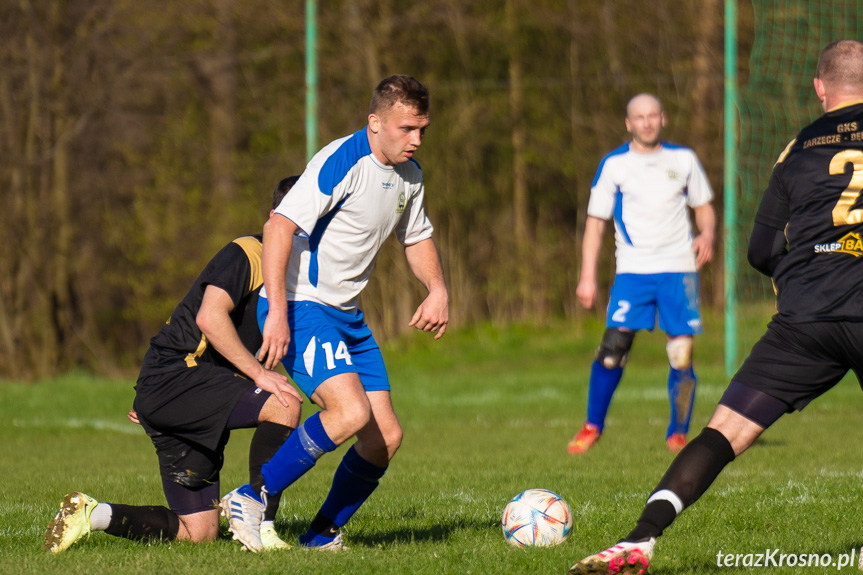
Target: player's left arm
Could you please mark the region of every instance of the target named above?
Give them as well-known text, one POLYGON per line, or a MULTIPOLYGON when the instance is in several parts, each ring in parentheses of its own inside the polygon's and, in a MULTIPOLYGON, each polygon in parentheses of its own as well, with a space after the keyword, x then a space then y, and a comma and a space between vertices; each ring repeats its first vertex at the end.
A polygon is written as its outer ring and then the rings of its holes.
POLYGON ((693 244, 692 248, 696 256, 696 267, 700 268, 705 264, 711 261, 713 254, 713 247, 715 235, 716 219, 715 212, 711 202, 693 208, 696 223, 699 233, 693 240, 693 244))
POLYGON ((448 293, 443 274, 441 261, 436 247, 431 237, 404 247, 407 260, 415 277, 428 289, 428 295, 419 306, 410 321, 409 325, 423 331, 436 333, 434 340, 444 336, 449 319, 448 304, 448 293))
POLYGON ((695 223, 699 233, 693 240, 692 249, 696 257, 696 268, 699 269, 713 259, 713 246, 715 238, 716 218, 714 209, 712 205, 712 190, 706 174, 694 151, 688 150, 688 156, 690 161, 689 174, 687 185, 688 204, 692 207, 695 219, 695 223))

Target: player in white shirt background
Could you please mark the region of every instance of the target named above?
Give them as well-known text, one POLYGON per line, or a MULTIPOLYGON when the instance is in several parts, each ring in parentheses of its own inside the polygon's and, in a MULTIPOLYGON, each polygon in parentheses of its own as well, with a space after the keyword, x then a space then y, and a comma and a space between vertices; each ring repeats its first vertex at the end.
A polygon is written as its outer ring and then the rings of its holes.
POLYGON ((615 228, 615 279, 610 293, 606 328, 591 369, 586 422, 568 445, 569 454, 581 454, 589 450, 602 434, 609 405, 622 376, 627 357, 637 331, 654 329, 658 312, 660 328, 667 333, 667 351, 670 366, 668 388, 671 410, 665 441, 671 451, 677 452, 685 445, 695 393, 696 378, 692 364, 693 336, 701 331, 698 298, 697 270, 712 259, 715 225, 711 187, 693 150, 661 141, 661 133, 667 122, 660 100, 651 94, 638 94, 630 100, 626 109, 625 125, 632 139, 603 158, 592 185, 583 240, 581 274, 576 294, 581 305, 590 310, 596 302, 598 260, 607 220, 613 219, 615 228), (693 211, 699 234, 693 238, 688 209, 693 211))
POLYGON ((313 467, 319 458, 356 435, 357 440, 347 451, 335 474, 331 490, 307 532, 299 537, 301 547, 338 550, 344 547, 340 530, 375 489, 401 442, 402 430, 391 403, 390 386, 381 352, 357 305, 357 298, 367 282, 382 244, 393 232, 403 245, 411 271, 429 292, 408 324, 441 338, 448 324, 448 294, 437 249, 431 237, 433 229, 424 212, 422 170, 413 158, 429 123, 429 99, 427 87, 410 76, 396 75, 381 80, 372 97, 367 126, 347 137, 333 141, 314 156, 291 191, 265 225, 262 261, 264 286, 258 305, 258 319, 264 338, 258 358, 270 370, 281 361, 294 382, 321 409, 306 419, 262 469, 262 482, 244 485, 225 496, 221 505, 236 539, 251 551, 259 547, 259 522, 268 495, 280 493, 313 467))

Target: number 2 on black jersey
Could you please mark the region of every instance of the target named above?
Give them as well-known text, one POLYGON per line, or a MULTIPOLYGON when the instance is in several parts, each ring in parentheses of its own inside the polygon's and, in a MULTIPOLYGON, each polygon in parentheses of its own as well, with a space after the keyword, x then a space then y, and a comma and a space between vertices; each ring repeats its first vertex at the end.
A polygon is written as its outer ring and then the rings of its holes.
POLYGON ((851 162, 853 169, 852 179, 841 195, 832 212, 834 226, 853 225, 863 222, 863 209, 851 209, 860 196, 863 189, 863 151, 848 149, 836 154, 831 161, 829 168, 830 175, 840 175, 845 173, 846 165, 851 162))

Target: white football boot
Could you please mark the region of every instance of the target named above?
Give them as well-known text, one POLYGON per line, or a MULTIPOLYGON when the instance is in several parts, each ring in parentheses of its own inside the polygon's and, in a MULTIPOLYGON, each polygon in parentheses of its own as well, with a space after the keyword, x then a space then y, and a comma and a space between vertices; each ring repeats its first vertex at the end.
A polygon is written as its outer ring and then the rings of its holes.
POLYGON ((266 507, 266 492, 261 492, 261 502, 253 496, 248 494, 252 490, 248 484, 240 487, 228 493, 220 501, 221 514, 228 519, 229 531, 233 533, 233 539, 238 540, 247 551, 258 552, 263 550, 260 527, 266 507))

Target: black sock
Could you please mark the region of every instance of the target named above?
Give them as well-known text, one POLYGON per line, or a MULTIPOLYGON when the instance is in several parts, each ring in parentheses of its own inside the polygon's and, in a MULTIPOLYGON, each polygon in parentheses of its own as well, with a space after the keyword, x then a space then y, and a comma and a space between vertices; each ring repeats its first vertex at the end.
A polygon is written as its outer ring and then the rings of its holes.
POLYGON ((339 532, 339 528, 334 524, 333 520, 324 516, 319 511, 313 520, 308 530, 313 533, 330 537, 334 537, 339 532))
POLYGON ((134 506, 111 503, 112 517, 105 532, 114 536, 135 540, 159 540, 166 542, 176 539, 179 529, 179 518, 174 512, 163 506, 134 506))
MULTIPOLYGON (((259 424, 253 436, 249 450, 249 462, 250 484, 256 493, 260 493, 265 484, 261 471, 262 466, 273 456, 287 439, 294 428, 271 422, 266 421, 259 424)), ((281 493, 274 495, 268 495, 267 505, 264 516, 264 520, 274 520, 280 503, 281 493)))
POLYGON ((677 515, 700 498, 728 463, 734 460, 735 456, 731 445, 722 433, 711 428, 704 428, 701 433, 680 452, 671 465, 651 496, 634 530, 626 537, 626 541, 639 541, 651 537, 658 537, 673 522, 677 515))

